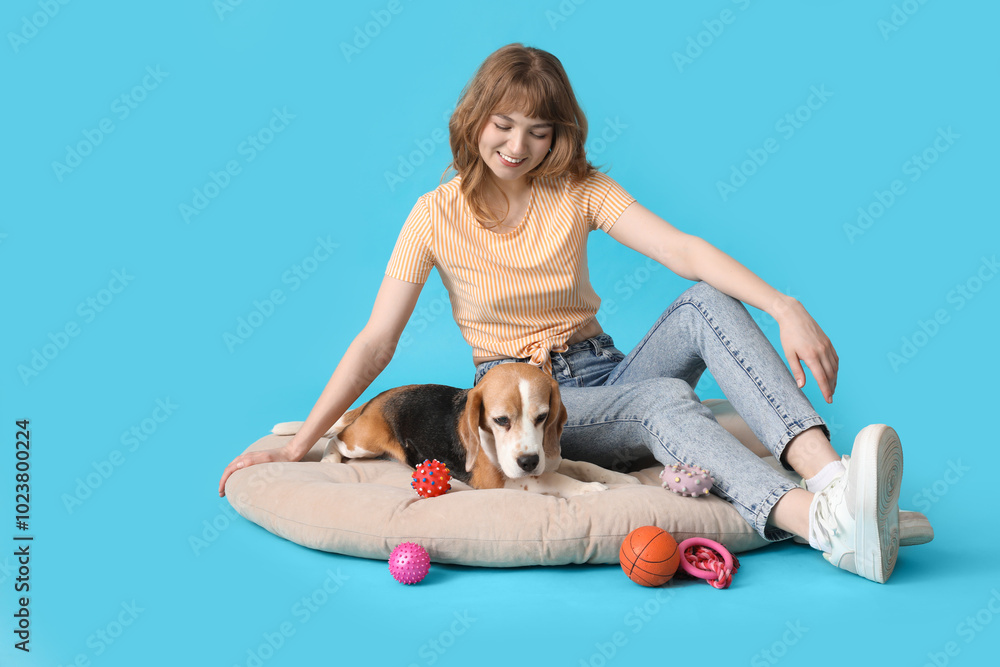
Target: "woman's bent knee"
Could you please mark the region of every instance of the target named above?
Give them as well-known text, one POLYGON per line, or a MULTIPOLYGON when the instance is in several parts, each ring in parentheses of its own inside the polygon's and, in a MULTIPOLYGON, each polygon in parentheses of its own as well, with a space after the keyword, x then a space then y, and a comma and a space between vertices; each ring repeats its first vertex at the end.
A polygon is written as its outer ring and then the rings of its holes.
POLYGON ((681 294, 677 301, 689 301, 697 303, 709 303, 730 302, 736 300, 733 298, 704 281, 700 281, 690 287, 681 294))

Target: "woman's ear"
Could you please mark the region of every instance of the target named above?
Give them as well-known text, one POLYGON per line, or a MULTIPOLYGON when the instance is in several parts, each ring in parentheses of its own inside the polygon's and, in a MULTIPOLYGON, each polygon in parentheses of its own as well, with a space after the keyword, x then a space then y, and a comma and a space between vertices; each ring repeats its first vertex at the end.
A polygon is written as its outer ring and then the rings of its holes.
POLYGON ((458 434, 466 452, 466 461, 465 468, 467 472, 471 472, 481 447, 479 432, 479 428, 482 412, 482 391, 477 387, 468 391, 465 409, 465 413, 458 426, 458 434))
POLYGON ((546 420, 543 441, 543 448, 549 457, 559 456, 561 451, 560 440, 563 427, 568 418, 568 414, 561 400, 558 384, 554 378, 550 378, 549 414, 546 420))

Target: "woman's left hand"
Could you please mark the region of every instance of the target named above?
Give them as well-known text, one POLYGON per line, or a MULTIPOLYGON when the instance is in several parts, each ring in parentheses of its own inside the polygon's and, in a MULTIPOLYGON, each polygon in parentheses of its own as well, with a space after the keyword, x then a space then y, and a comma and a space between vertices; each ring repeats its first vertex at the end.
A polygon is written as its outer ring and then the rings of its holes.
POLYGON ((805 384, 805 374, 801 365, 802 361, 811 370, 827 403, 832 403, 832 397, 836 387, 839 364, 839 358, 830 340, 800 302, 790 298, 772 313, 779 325, 781 343, 792 373, 801 389, 805 384))

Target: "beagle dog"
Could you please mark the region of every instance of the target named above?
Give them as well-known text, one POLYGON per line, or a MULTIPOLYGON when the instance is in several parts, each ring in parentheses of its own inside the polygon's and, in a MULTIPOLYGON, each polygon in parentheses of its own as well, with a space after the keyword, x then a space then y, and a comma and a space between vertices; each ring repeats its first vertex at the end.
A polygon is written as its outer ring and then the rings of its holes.
MULTIPOLYGON (((518 362, 494 365, 472 390, 432 384, 409 385, 387 390, 360 406, 346 412, 324 436, 330 439, 322 460, 339 462, 344 458, 367 458, 387 455, 414 468, 427 459, 436 459, 447 465, 453 477, 477 489, 507 488, 565 497, 605 490, 608 484, 636 484, 640 480, 586 462, 562 460, 559 441, 568 414, 561 401, 557 381, 536 366, 518 362)), ((278 435, 295 434, 304 422, 286 422, 277 424, 271 432, 278 435)))

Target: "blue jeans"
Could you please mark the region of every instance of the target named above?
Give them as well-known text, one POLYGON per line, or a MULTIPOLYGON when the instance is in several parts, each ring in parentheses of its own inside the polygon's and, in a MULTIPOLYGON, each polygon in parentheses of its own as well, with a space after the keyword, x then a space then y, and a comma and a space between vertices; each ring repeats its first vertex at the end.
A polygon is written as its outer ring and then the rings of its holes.
MULTIPOLYGON (((791 537, 790 533, 765 524, 774 504, 796 485, 749 450, 715 420, 693 391, 706 366, 738 414, 780 462, 784 448, 793 437, 812 426, 820 426, 829 439, 829 431, 823 419, 816 413, 775 350, 741 302, 701 282, 684 291, 666 310, 628 356, 617 349, 607 333, 574 344, 565 352, 552 354, 553 373, 569 416, 560 441, 564 458, 588 461, 613 470, 623 471, 651 463, 650 454, 663 466, 679 462, 708 468, 716 480, 712 492, 728 501, 764 539, 775 541, 791 537)), ((503 359, 477 364, 474 384, 494 365, 527 359, 503 359)))

